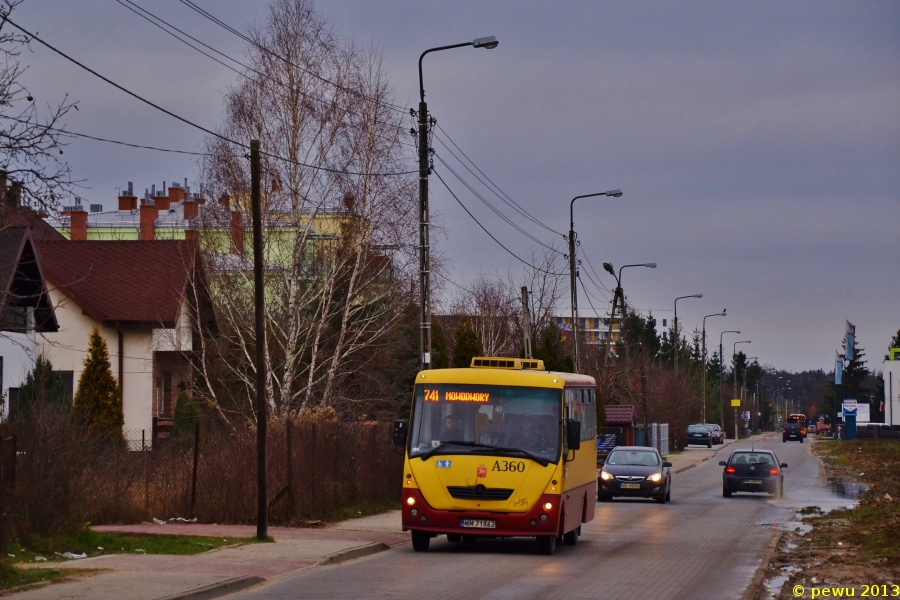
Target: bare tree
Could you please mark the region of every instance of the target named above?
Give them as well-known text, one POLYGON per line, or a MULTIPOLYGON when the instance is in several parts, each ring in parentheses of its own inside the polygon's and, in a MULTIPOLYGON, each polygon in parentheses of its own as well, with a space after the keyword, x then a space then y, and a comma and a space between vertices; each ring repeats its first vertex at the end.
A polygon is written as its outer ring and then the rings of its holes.
MULTIPOLYGON (((343 401, 341 385, 353 370, 365 367, 400 316, 406 298, 399 287, 414 264, 414 178, 382 174, 409 171, 412 161, 404 151, 403 113, 393 108, 391 90, 378 49, 371 47, 360 48, 340 41, 310 0, 274 0, 265 23, 249 31, 248 73, 225 94, 226 117, 219 131, 232 140, 260 139, 263 154, 265 254, 267 266, 268 385, 273 410, 280 413, 343 401)), ((236 258, 223 265, 221 256, 213 256, 209 269, 230 359, 228 369, 246 393, 255 387, 253 332, 252 274, 240 248, 233 248, 236 258)), ((210 189, 218 193, 229 192, 236 210, 249 214, 249 167, 244 148, 211 137, 202 169, 210 189)), ((210 236, 222 236, 224 208, 213 207, 221 216, 218 225, 210 209, 210 236)))
POLYGON ((65 96, 57 105, 47 103, 45 116, 40 113, 37 101, 20 81, 27 68, 19 62, 22 51, 29 48, 29 38, 12 30, 6 19, 23 0, 3 0, 0 4, 0 94, 0 170, 10 179, 20 184, 22 200, 27 204, 43 210, 55 209, 61 196, 71 190, 70 168, 61 158, 65 135, 61 124, 68 111, 78 107, 65 96))

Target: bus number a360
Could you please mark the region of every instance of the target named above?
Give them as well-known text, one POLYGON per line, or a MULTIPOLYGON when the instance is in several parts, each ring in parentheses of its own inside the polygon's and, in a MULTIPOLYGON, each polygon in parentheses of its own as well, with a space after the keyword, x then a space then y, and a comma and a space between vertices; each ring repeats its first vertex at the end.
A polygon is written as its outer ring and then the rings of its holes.
POLYGON ((509 472, 525 472, 525 463, 520 461, 501 461, 497 460, 490 471, 509 472))

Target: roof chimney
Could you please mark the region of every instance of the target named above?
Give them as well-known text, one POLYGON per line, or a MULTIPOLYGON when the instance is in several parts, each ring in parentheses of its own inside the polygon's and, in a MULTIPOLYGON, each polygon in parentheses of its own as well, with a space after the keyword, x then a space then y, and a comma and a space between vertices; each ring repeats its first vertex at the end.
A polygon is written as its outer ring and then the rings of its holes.
POLYGON ((230 209, 230 195, 228 194, 224 194, 218 199, 219 204, 227 209, 230 209))
POLYGON ((231 251, 236 254, 243 256, 244 254, 244 230, 242 213, 239 211, 231 211, 231 251))
POLYGON ((188 221, 192 220, 197 217, 198 207, 196 202, 192 200, 187 199, 183 202, 184 212, 184 219, 188 221))
POLYGON ((153 241, 155 238, 155 223, 158 217, 159 211, 159 207, 153 204, 145 204, 140 207, 140 226, 139 239, 142 241, 153 241))
POLYGON ((160 211, 164 211, 165 212, 169 210, 171 201, 172 199, 170 195, 162 195, 161 191, 161 195, 154 197, 154 203, 160 211))
POLYGON ((118 196, 118 210, 125 211, 135 210, 137 207, 137 197, 133 195, 133 186, 132 182, 128 182, 127 188, 126 192, 118 196))
POLYGON ((70 241, 87 241, 87 231, 88 213, 79 208, 80 209, 69 212, 70 226, 70 241))

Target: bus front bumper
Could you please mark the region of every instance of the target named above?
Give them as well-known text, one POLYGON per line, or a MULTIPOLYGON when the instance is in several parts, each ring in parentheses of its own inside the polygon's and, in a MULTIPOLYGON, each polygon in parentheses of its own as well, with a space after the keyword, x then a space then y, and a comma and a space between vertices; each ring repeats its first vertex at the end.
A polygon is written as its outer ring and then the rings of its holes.
POLYGON ((441 534, 452 534, 482 536, 520 536, 557 535, 559 531, 559 512, 561 499, 559 495, 542 495, 536 503, 525 513, 509 513, 467 510, 445 510, 435 509, 429 506, 418 489, 405 488, 403 492, 402 523, 403 531, 413 530, 441 534), (497 527, 492 528, 472 527, 463 526, 464 520, 473 521, 493 521, 497 527), (551 510, 544 509, 546 502, 551 504, 551 510), (413 505, 408 504, 409 497, 415 500, 413 505))

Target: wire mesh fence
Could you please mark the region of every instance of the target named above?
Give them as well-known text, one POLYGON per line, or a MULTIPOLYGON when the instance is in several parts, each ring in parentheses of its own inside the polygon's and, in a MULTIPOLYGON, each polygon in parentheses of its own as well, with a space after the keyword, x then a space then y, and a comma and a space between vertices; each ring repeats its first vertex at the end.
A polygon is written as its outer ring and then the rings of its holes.
MULTIPOLYGON (((250 424, 232 428, 199 428, 199 440, 192 434, 170 439, 152 451, 146 431, 126 431, 126 451, 111 453, 107 461, 94 470, 90 491, 91 523, 129 523, 172 518, 196 518, 201 522, 253 524, 256 516, 256 430, 250 424)), ((270 423, 267 438, 267 472, 271 522, 284 524, 323 517, 345 507, 396 500, 402 473, 402 456, 394 453, 390 424, 373 422, 336 423, 306 422, 270 423)))

